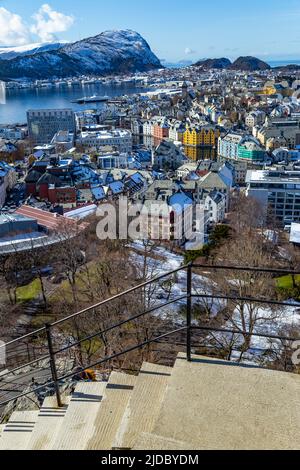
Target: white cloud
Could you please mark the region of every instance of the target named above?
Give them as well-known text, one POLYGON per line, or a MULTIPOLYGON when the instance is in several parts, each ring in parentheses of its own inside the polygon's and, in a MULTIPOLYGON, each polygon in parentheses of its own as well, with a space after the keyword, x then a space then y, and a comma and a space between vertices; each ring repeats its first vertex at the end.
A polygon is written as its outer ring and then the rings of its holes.
POLYGON ((30 33, 28 28, 21 16, 13 13, 2 7, 0 7, 0 45, 23 45, 29 42, 30 38, 30 33))
POLYGON ((196 53, 197 52, 189 47, 187 47, 184 52, 185 52, 186 55, 192 55, 196 53))
POLYGON ((31 33, 32 33, 38 36, 42 42, 52 41, 56 39, 56 33, 65 32, 73 25, 74 21, 73 16, 69 16, 51 9, 53 8, 48 4, 43 4, 37 12, 32 17, 35 23, 31 25, 26 23, 21 16, 10 11, 3 7, 0 7, 0 45, 9 46, 14 46, 25 45, 32 41, 31 33))
POLYGON ((56 11, 48 4, 43 4, 38 11, 31 17, 35 20, 35 24, 30 28, 31 32, 38 35, 43 42, 53 41, 56 37, 56 33, 67 31, 74 23, 74 18, 72 17, 56 11))

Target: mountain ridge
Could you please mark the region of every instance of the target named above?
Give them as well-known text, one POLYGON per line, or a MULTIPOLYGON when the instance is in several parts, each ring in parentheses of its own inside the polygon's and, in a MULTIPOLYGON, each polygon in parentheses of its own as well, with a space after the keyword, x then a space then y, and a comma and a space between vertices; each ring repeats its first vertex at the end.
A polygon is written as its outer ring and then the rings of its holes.
POLYGON ((47 52, 57 50, 65 47, 68 42, 66 41, 57 41, 59 42, 39 43, 34 43, 23 46, 9 47, 0 47, 0 60, 11 60, 18 57, 34 55, 41 52, 47 52))
POLYGON ((229 69, 236 70, 247 71, 251 72, 258 71, 270 70, 271 66, 262 60, 252 56, 241 56, 233 62, 229 69))
POLYGON ((271 69, 271 66, 265 62, 255 57, 249 56, 241 56, 232 63, 228 58, 204 59, 199 61, 194 64, 194 66, 203 68, 204 69, 213 69, 249 71, 253 72, 261 70, 267 70, 271 69))
POLYGON ((231 61, 227 58, 222 57, 224 58, 204 59, 200 60, 193 65, 195 66, 210 69, 224 69, 228 68, 231 64, 231 61))
POLYGON ((55 51, 49 51, 26 55, 17 57, 10 60, 2 60, 0 55, 0 79, 18 79, 22 78, 35 79, 63 78, 71 76, 77 76, 86 74, 105 75, 116 73, 121 73, 142 72, 157 68, 164 68, 152 50, 146 40, 137 32, 130 30, 110 30, 82 40, 67 44, 55 51))

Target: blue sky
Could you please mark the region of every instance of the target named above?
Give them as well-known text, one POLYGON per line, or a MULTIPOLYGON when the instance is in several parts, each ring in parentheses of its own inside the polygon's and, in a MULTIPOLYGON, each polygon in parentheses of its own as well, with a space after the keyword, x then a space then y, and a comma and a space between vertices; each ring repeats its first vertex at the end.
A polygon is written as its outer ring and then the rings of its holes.
POLYGON ((266 59, 300 59, 300 0, 252 0, 246 3, 240 0, 218 0, 210 1, 204 0, 97 0, 50 0, 46 3, 40 0, 0 0, 0 45, 17 45, 48 40, 61 39, 73 41, 97 34, 108 29, 134 29, 143 35, 159 58, 170 61, 185 60, 194 60, 206 57, 216 57, 225 56, 233 59, 240 55, 253 55, 266 59))

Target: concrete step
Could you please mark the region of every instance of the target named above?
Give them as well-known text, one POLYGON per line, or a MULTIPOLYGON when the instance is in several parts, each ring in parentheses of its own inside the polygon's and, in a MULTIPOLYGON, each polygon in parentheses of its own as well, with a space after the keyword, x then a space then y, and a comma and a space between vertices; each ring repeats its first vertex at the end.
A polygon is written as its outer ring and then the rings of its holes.
POLYGON ((30 450, 51 450, 53 446, 58 433, 62 424, 71 398, 63 396, 62 400, 64 404, 63 408, 58 408, 57 405, 56 397, 46 397, 40 410, 37 421, 30 439, 27 449, 30 450))
POLYGON ((57 435, 54 443, 52 449, 57 450, 84 450, 87 444, 93 435, 94 426, 94 422, 101 404, 107 383, 105 382, 81 382, 77 384, 75 391, 72 396, 67 411, 57 435))
POLYGON ((185 442, 182 442, 160 436, 154 434, 146 433, 142 433, 140 437, 138 438, 136 443, 133 448, 133 450, 151 450, 155 451, 159 450, 164 451, 191 450, 198 450, 191 445, 185 442))
POLYGON ((185 356, 181 354, 177 360, 172 373, 158 418, 152 432, 157 435, 167 438, 187 442, 199 450, 231 450, 300 449, 300 409, 299 405, 300 391, 300 379, 299 375, 246 366, 239 366, 238 364, 205 357, 193 356, 192 362, 187 362, 185 356))
POLYGON ((138 377, 131 397, 127 406, 117 434, 113 444, 113 448, 118 449, 131 449, 142 432, 151 432, 159 413, 161 404, 166 390, 167 383, 170 377, 172 369, 168 367, 148 363, 144 363, 138 377))
POLYGON ((113 372, 110 377, 109 381, 106 388, 102 402, 95 419, 95 424, 92 438, 91 438, 86 447, 87 450, 109 450, 112 448, 113 442, 118 430, 130 398, 137 380, 136 376, 113 372))
POLYGON ((17 411, 13 413, 9 421, 5 426, 1 434, 0 443, 0 450, 26 450, 38 417, 39 411, 17 411))

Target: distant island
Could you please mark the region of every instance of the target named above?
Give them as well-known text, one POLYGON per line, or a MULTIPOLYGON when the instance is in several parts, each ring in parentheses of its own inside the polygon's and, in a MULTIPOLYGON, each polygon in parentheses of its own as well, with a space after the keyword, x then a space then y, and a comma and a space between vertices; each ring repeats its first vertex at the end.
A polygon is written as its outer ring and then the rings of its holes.
POLYGON ((193 65, 202 68, 205 69, 222 69, 237 70, 249 72, 265 70, 271 69, 271 66, 265 62, 255 57, 249 56, 244 57, 239 57, 236 61, 232 63, 228 58, 223 58, 207 59, 199 61, 193 65))
POLYGON ((231 61, 227 58, 218 58, 214 59, 206 59, 198 61, 196 64, 193 64, 198 67, 202 67, 204 69, 226 69, 230 67, 231 63, 231 61))

